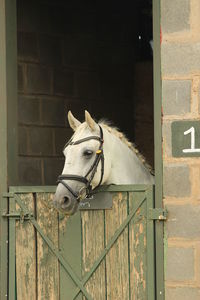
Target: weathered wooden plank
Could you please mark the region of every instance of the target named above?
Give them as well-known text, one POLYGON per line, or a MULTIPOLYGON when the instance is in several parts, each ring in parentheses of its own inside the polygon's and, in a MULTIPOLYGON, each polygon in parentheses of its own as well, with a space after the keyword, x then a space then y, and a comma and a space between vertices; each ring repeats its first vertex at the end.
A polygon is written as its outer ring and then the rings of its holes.
MULTIPOLYGON (((27 221, 23 223, 16 221, 16 270, 17 292, 17 299, 29 299, 36 300, 36 250, 35 235, 35 231, 31 223, 27 221)), ((26 206, 30 211, 30 212, 34 213, 34 202, 33 193, 28 193, 30 194, 20 195, 22 200, 26 206)), ((19 210, 19 206, 16 206, 16 209, 19 210)))
MULTIPOLYGON (((46 243, 37 231, 37 281, 38 299, 43 300, 52 300, 59 299, 59 267, 58 260, 55 256, 51 251, 46 243)), ((52 205, 52 200, 53 194, 47 193, 37 193, 36 204, 36 211, 37 221, 39 225, 47 237, 54 243, 55 247, 58 247, 58 215, 52 205)))
MULTIPOLYGON (((128 229, 127 227, 120 236, 107 255, 106 260, 106 266, 107 288, 107 299, 129 299, 129 277, 128 254, 128 229)), ((106 238, 106 244, 114 234, 117 229, 127 217, 127 193, 125 192, 123 193, 117 193, 113 198, 113 206, 112 210, 106 211, 105 214, 106 238)))
POLYGON ((147 299, 146 292, 146 274, 147 270, 146 265, 146 210, 146 200, 139 208, 138 204, 140 200, 142 195, 136 192, 137 193, 129 193, 129 211, 135 208, 138 207, 136 214, 131 221, 129 225, 129 246, 130 256, 129 254, 130 260, 130 299, 143 299, 143 300, 147 299))
MULTIPOLYGON (((114 194, 112 210, 100 211, 84 211, 76 213, 73 217, 60 216, 59 220, 56 212, 51 210, 52 204, 52 195, 48 193, 37 193, 37 198, 36 213, 38 223, 42 230, 52 241, 57 248, 59 243, 59 247, 63 255, 79 278, 84 277, 91 268, 100 255, 106 245, 113 236, 118 228, 125 220, 127 216, 127 212, 137 207, 139 202, 144 195, 140 192, 129 193, 129 201, 126 192, 118 193, 114 194)), ((137 211, 130 224, 121 235, 109 251, 106 258, 97 269, 86 284, 86 289, 93 299, 138 299, 147 299, 147 274, 146 235, 147 228, 146 219, 146 202, 137 211)), ((59 264, 57 259, 37 232, 37 257, 38 259, 36 267, 36 247, 35 243, 36 233, 30 222, 26 222, 22 225, 17 220, 16 237, 16 244, 17 256, 16 258, 18 299, 31 298, 34 300, 39 299, 50 299, 71 300, 77 290, 77 286, 61 265, 59 271, 59 264), (21 266, 25 262, 26 268, 21 266), (35 286, 38 281, 38 288, 35 286)), ((22 196, 23 200, 30 211, 34 212, 34 201, 33 194, 27 194, 22 196)), ((80 292, 76 299, 85 299, 80 292)))
POLYGON ((55 193, 56 189, 56 186, 12 186, 11 188, 10 186, 10 191, 12 191, 16 193, 16 194, 31 193, 31 192, 34 193, 55 193))
MULTIPOLYGON (((104 210, 100 211, 84 211, 81 213, 82 221, 82 273, 83 277, 90 270, 92 266, 100 255, 102 250, 104 249, 104 210)), ((105 299, 105 261, 102 261, 97 269, 86 284, 86 288, 88 292, 92 297, 92 298, 96 300, 100 300, 105 299)), ((85 297, 82 298, 85 299, 85 297)))
MULTIPOLYGON (((81 257, 81 221, 80 212, 78 212, 74 215, 69 217, 65 216, 60 216, 59 227, 59 248, 61 249, 63 256, 68 262, 78 277, 81 278, 81 270, 82 266, 81 257)), ((73 299, 74 294, 78 287, 60 264, 60 300, 69 300, 73 299)), ((82 299, 81 292, 76 298, 76 300, 82 299)))

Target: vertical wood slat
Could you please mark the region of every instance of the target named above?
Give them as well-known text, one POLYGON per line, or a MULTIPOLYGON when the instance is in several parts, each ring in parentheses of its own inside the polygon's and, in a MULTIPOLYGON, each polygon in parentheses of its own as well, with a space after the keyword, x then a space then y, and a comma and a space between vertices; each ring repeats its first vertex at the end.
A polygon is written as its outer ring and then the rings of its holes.
MULTIPOLYGON (((100 255, 104 248, 104 211, 81 211, 82 221, 82 273, 83 277, 91 268, 100 255)), ((92 297, 92 298, 96 300, 100 300, 105 299, 105 262, 103 260, 86 284, 86 288, 88 292, 92 297)), ((82 298, 85 299, 85 297, 82 298)))
MULTIPOLYGON (((17 292, 17 299, 27 299, 36 300, 36 258, 36 248, 35 231, 31 223, 27 222, 21 223, 20 221, 16 221, 16 270, 17 292)), ((28 194, 20 195, 21 199, 29 210, 31 212, 34 214, 34 202, 33 193, 28 194)), ((19 208, 17 205, 16 209, 19 210, 19 208)))
MULTIPOLYGON (((128 228, 126 228, 122 234, 121 234, 116 242, 112 247, 106 257, 106 263, 107 285, 107 299, 129 299, 129 281, 128 250, 128 228)), ((106 239, 106 244, 114 234, 117 229, 123 222, 127 216, 127 193, 125 192, 123 193, 117 193, 113 198, 113 206, 112 210, 107 210, 105 213, 106 239)))
MULTIPOLYGON (((146 278, 147 267, 146 250, 146 200, 137 210, 136 214, 130 222, 129 227, 129 240, 130 262, 130 299, 143 299, 143 300, 147 299, 146 290, 146 283, 147 285, 146 278)), ((135 208, 137 208, 139 202, 144 195, 140 193, 129 193, 129 209, 130 211, 135 208)))
MULTIPOLYGON (((59 299, 59 269, 58 260, 51 251, 46 243, 37 231, 37 281, 38 299, 43 300, 52 300, 59 299)), ((52 202, 53 194, 47 193, 37 193, 36 200, 36 211, 37 221, 42 230, 45 234, 54 244, 57 249, 58 246, 58 216, 57 212, 53 209, 52 202)))

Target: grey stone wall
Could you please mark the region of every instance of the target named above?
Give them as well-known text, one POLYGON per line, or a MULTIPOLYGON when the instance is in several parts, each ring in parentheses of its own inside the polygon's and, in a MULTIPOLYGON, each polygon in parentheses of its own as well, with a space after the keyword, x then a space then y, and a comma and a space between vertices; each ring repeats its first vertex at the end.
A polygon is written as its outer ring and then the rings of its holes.
MULTIPOLYGON (((47 1, 43 0, 33 1, 17 0, 18 57, 18 96, 19 118, 19 184, 55 184, 57 175, 62 171, 63 162, 62 147, 72 133, 66 121, 66 112, 71 109, 75 116, 83 120, 85 108, 89 111, 98 119, 103 117, 109 119, 130 137, 134 141, 134 88, 135 58, 136 20, 134 16, 137 11, 131 10, 126 6, 122 7, 116 1, 113 12, 103 1, 100 5, 95 5, 93 1, 84 2, 80 1, 47 1)), ((149 156, 153 157, 153 144, 151 139, 151 152, 149 156)))
POLYGON ((199 108, 200 92, 200 52, 199 48, 200 38, 200 2, 197 0, 172 1, 168 0, 162 0, 161 5, 162 45, 161 43, 162 84, 163 126, 163 171, 164 179, 163 183, 164 197, 164 204, 169 213, 168 219, 165 225, 165 278, 166 300, 177 299, 186 300, 190 299, 195 300, 200 299, 200 232, 199 228, 200 212, 200 158, 178 158, 172 157, 171 132, 171 125, 174 120, 200 120, 199 108))

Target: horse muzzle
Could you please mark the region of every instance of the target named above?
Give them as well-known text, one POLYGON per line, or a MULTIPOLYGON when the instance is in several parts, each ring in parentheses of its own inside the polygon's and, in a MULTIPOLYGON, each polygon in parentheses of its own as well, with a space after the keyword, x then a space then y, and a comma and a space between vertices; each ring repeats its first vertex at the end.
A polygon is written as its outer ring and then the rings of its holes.
POLYGON ((77 200, 77 199, 70 195, 64 194, 66 195, 60 195, 56 193, 55 193, 54 197, 53 202, 54 207, 59 211, 67 215, 72 215, 77 211, 79 203, 77 200))

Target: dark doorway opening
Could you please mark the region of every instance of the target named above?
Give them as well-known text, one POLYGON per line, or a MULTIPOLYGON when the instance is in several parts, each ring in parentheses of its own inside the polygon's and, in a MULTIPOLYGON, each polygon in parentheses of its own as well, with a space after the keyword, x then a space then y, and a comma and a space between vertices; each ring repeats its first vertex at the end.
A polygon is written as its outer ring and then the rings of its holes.
POLYGON ((72 133, 67 123, 66 118, 67 111, 71 110, 76 117, 82 121, 84 117, 85 108, 97 119, 104 118, 109 120, 122 131, 132 140, 153 167, 154 148, 153 127, 153 58, 151 45, 152 37, 152 0, 147 0, 98 2, 89 0, 85 1, 38 0, 34 1, 17 0, 18 63, 18 96, 19 118, 19 185, 26 185, 55 184, 57 175, 61 173, 63 165, 62 147, 72 133))

